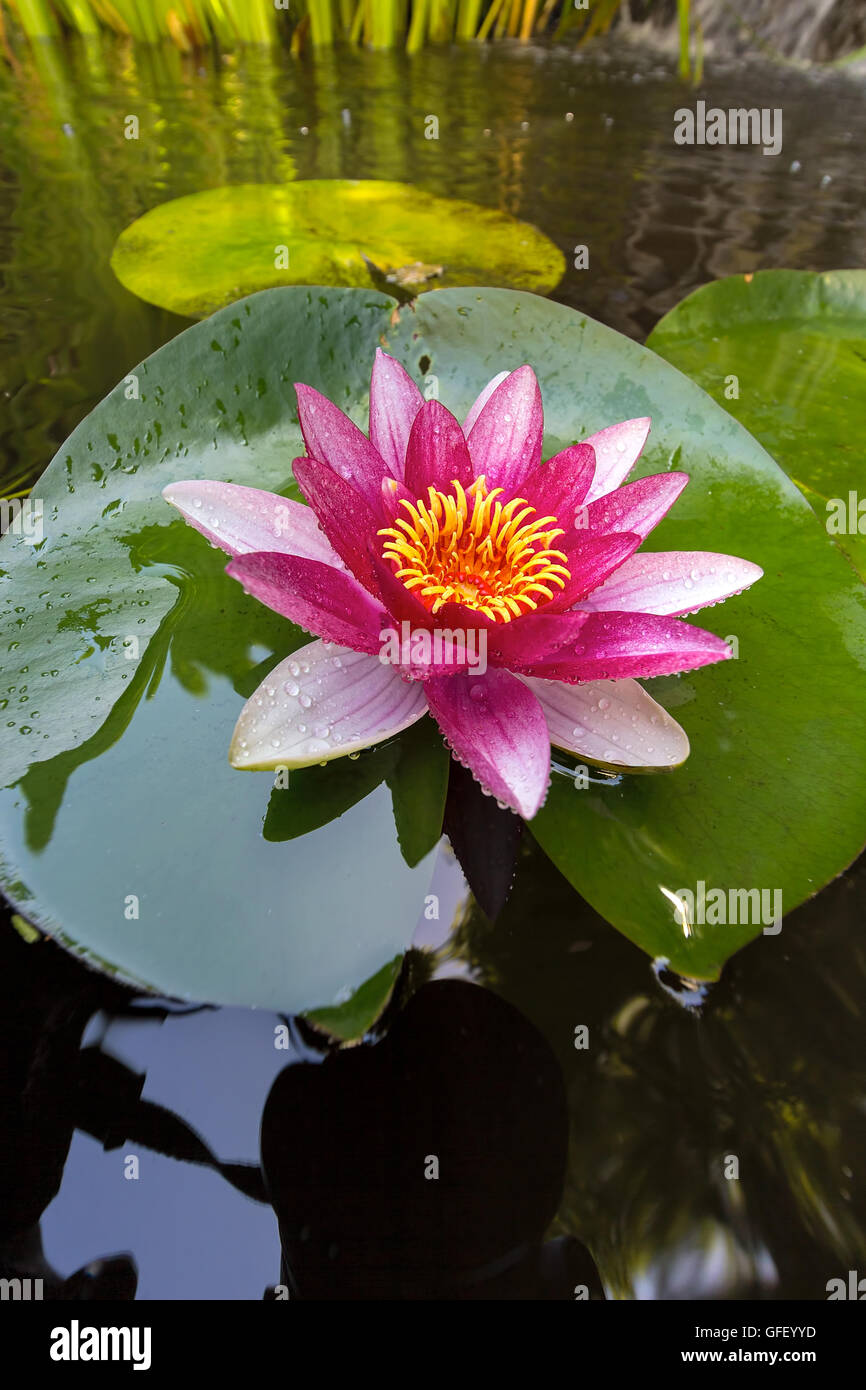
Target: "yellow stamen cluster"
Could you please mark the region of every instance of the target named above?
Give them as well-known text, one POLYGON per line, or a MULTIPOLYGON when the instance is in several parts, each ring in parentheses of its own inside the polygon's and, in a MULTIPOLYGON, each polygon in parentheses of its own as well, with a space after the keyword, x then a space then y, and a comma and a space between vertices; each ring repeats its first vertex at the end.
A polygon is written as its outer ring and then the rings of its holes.
POLYGON ((394 526, 383 528, 377 534, 385 539, 382 556, 394 566, 396 577, 434 613, 447 603, 457 602, 497 622, 508 622, 554 596, 570 577, 564 552, 552 548, 552 541, 564 533, 555 516, 538 516, 534 507, 521 497, 502 502, 503 488, 488 490, 483 475, 466 490, 456 479, 449 494, 428 486, 428 500, 400 500, 407 515, 396 517, 394 526))

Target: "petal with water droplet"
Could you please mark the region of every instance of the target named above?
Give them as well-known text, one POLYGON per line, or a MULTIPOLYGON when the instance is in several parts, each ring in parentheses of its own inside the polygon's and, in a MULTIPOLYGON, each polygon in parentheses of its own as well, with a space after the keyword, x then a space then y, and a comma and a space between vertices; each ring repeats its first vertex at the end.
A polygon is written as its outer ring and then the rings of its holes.
POLYGON ((525 682, 535 695, 544 712, 552 744, 588 761, 647 771, 676 767, 684 762, 689 753, 689 741, 683 729, 635 680, 603 681, 575 685, 524 677, 525 682), (624 740, 620 747, 612 748, 620 739, 624 740))
POLYGON ((380 503, 382 478, 391 471, 375 447, 349 417, 321 393, 302 383, 296 383, 300 425, 308 455, 325 463, 352 485, 376 509, 380 503))
POLYGON ((740 558, 708 552, 655 552, 633 556, 626 560, 617 571, 578 604, 582 611, 621 611, 680 616, 720 602, 740 592, 759 579, 764 572, 758 565, 740 558))
POLYGON ((236 725, 228 756, 233 767, 248 770, 301 767, 352 754, 394 735, 420 719, 428 706, 420 683, 403 681, 394 667, 372 656, 347 649, 340 650, 341 667, 334 667, 332 651, 326 651, 322 641, 315 641, 276 666, 244 707, 236 725), (293 667, 298 665, 298 657, 310 669, 297 680, 298 696, 284 694, 293 667), (258 707, 257 702, 265 685, 275 686, 281 693, 274 706, 258 707), (302 703, 304 695, 315 698, 316 724, 310 731, 307 711, 302 703))
POLYGON ((468 436, 478 417, 492 394, 496 389, 509 375, 509 371, 502 371, 491 379, 481 391, 468 412, 463 425, 465 435, 468 436))
POLYGON ((369 432, 370 440, 396 479, 403 479, 407 445, 412 424, 424 402, 420 390, 401 364, 377 347, 371 379, 369 415, 369 432))
POLYGON ((272 551, 318 561, 341 568, 341 560, 320 527, 315 513, 306 505, 264 490, 211 480, 186 480, 170 484, 162 492, 164 499, 178 510, 187 522, 232 556, 258 551, 272 551))
MULTIPOLYGON (((268 552, 235 557, 226 568, 226 572, 241 583, 246 591, 270 608, 306 630, 324 639, 370 653, 377 653, 381 644, 380 634, 386 619, 383 609, 351 575, 316 562, 268 552)), ((305 674, 303 660, 299 668, 305 674)))
POLYGON ((639 535, 644 539, 669 511, 689 481, 688 475, 680 472, 647 476, 585 504, 584 513, 586 526, 590 531, 609 532, 631 532, 639 535))
POLYGON ((596 455, 596 470, 587 498, 590 502, 618 488, 634 466, 644 447, 650 431, 651 417, 640 417, 612 425, 586 438, 583 442, 592 446, 596 455))
POLYGON ((482 677, 463 676, 435 677, 425 683, 430 709, 454 755, 468 768, 484 790, 528 819, 535 815, 544 799, 550 779, 550 743, 542 711, 529 689, 509 672, 491 669, 482 677), (481 698, 471 692, 481 689, 481 698))
POLYGON ((534 371, 525 364, 513 372, 493 390, 474 423, 468 436, 469 449, 475 474, 485 476, 488 487, 508 487, 513 495, 540 464, 543 432, 543 413, 540 389, 534 371))

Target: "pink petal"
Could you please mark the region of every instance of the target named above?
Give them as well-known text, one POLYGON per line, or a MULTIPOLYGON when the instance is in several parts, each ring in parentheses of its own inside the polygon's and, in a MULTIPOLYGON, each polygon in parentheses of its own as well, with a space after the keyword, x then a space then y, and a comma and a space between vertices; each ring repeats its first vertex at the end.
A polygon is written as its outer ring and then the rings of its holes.
POLYGON ((325 463, 366 498, 373 509, 380 504, 382 479, 390 470, 380 454, 358 427, 326 397, 307 385, 296 383, 300 426, 308 455, 325 463))
POLYGON ((469 452, 461 426, 452 414, 436 400, 424 402, 416 416, 411 429, 406 453, 405 474, 405 485, 414 498, 426 499, 428 486, 448 492, 454 479, 467 488, 474 479, 469 452))
POLYGON ((392 667, 382 664, 377 658, 317 640, 296 651, 274 668, 244 707, 236 725, 228 757, 234 768, 253 770, 300 767, 341 757, 386 739, 415 722, 427 709, 422 685, 402 681, 392 667))
POLYGON ((528 674, 555 680, 578 682, 680 673, 731 657, 729 645, 714 635, 674 617, 630 613, 604 612, 591 613, 570 654, 563 648, 552 659, 533 668, 528 674))
POLYGON ((587 500, 592 501, 618 487, 632 469, 643 449, 651 427, 650 416, 625 421, 608 427, 588 437, 584 442, 592 446, 596 455, 596 472, 587 500))
POLYGON ((162 494, 166 501, 177 508, 185 520, 218 546, 232 555, 268 550, 315 560, 341 568, 341 561, 319 526, 315 513, 307 506, 279 495, 249 487, 209 480, 176 482, 166 487, 162 494))
POLYGON ((487 401, 493 392, 509 375, 509 371, 503 371, 491 379, 483 389, 474 402, 467 415, 463 425, 464 433, 467 437, 487 401))
POLYGON ((484 672, 487 664, 483 633, 479 644, 477 630, 413 627, 401 625, 384 630, 383 643, 388 637, 388 645, 383 647, 382 659, 393 663, 406 679, 425 681, 434 676, 452 676, 462 673, 484 672))
POLYGON ((541 706, 525 684, 504 670, 490 670, 482 677, 459 675, 435 678, 424 683, 429 706, 456 758, 469 768, 485 790, 529 820, 544 801, 550 775, 550 741, 541 706))
POLYGON ((308 631, 328 640, 365 652, 376 653, 380 650, 380 632, 388 621, 381 607, 351 576, 317 562, 268 552, 251 554, 234 559, 227 567, 227 573, 240 582, 245 590, 267 606, 308 631))
POLYGON ((587 615, 572 611, 564 613, 529 613, 508 623, 492 625, 486 632, 487 659, 491 665, 503 666, 515 671, 552 659, 555 653, 567 643, 576 641, 584 623, 573 619, 586 619, 587 615))
POLYGON ((525 678, 544 711, 552 744, 590 762, 636 769, 662 769, 681 765, 689 754, 689 739, 676 721, 634 680, 599 681, 578 685, 566 685, 560 682, 525 678))
MULTIPOLYGON (((630 532, 599 535, 583 532, 581 540, 567 553, 567 565, 572 572, 562 590, 556 592, 549 606, 551 610, 557 611, 574 604, 590 593, 608 578, 641 544, 641 536, 630 532)), ((560 538, 555 544, 560 542, 565 538, 560 538)))
POLYGON ((489 488, 504 487, 510 496, 517 495, 523 483, 540 464, 543 432, 543 411, 540 391, 533 369, 526 364, 513 372, 493 390, 473 425, 468 440, 475 476, 484 475, 489 488))
POLYGON ((376 590, 368 544, 382 522, 360 494, 325 463, 313 458, 295 459, 292 466, 295 478, 333 548, 366 589, 376 590))
MULTIPOLYGON (((645 538, 672 506, 689 481, 688 475, 679 471, 666 474, 652 475, 624 486, 584 506, 576 530, 578 536, 584 527, 593 531, 633 532, 645 538)), ((569 536, 560 540, 561 549, 569 550, 569 536)))
POLYGON ((746 560, 710 552, 655 552, 632 556, 599 587, 579 602, 581 609, 587 611, 643 612, 656 614, 683 615, 720 602, 742 591, 764 574, 760 567, 746 560))
POLYGON ((579 508, 586 498, 593 480, 595 469, 595 456, 591 447, 585 444, 578 444, 560 452, 534 471, 521 489, 521 494, 537 511, 540 516, 553 515, 563 527, 572 528, 579 508))
POLYGON ((395 359, 377 348, 372 372, 370 394, 369 429, 370 440, 395 478, 402 479, 407 445, 412 424, 424 401, 421 392, 404 367, 395 359))

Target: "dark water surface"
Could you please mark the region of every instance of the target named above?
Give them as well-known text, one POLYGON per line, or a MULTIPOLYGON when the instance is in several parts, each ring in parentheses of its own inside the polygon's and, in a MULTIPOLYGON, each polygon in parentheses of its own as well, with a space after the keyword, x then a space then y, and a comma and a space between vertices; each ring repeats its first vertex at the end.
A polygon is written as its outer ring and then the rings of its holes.
MULTIPOLYGON (((390 178, 499 208, 538 224, 572 261, 576 245, 589 247, 589 269, 569 269, 555 297, 640 340, 693 287, 719 276, 777 266, 815 270, 864 265, 866 93, 849 79, 763 67, 715 72, 699 94, 687 92, 654 56, 539 49, 429 50, 419 57, 341 53, 301 65, 263 53, 195 59, 108 45, 60 54, 45 46, 17 84, 0 78, 0 267, 2 275, 1 493, 7 496, 33 481, 74 426, 128 370, 188 322, 139 302, 116 282, 107 263, 116 236, 135 217, 165 199, 224 184, 318 177, 390 178), (776 159, 753 149, 675 147, 673 112, 699 95, 718 105, 782 107, 785 147, 776 159), (126 115, 139 116, 140 140, 124 139, 126 115), (424 139, 427 115, 438 115, 440 140, 424 139)), ((647 1298, 777 1296, 823 1299, 827 1280, 864 1266, 866 1131, 864 861, 785 921, 781 938, 760 940, 734 959, 698 1014, 658 983, 645 956, 594 915, 527 840, 511 900, 495 928, 468 907, 441 972, 474 977, 511 1003, 546 1039, 546 1060, 563 1079, 562 1110, 539 1122, 538 1155, 551 1152, 568 1111, 569 1155, 565 1191, 538 1190, 520 1217, 587 1242, 611 1295, 647 1298), (574 1049, 579 1026, 589 1028, 590 1048, 574 1049)), ((14 1086, 25 1085, 43 1120, 12 1125, 5 1156, 18 1164, 14 1203, 38 1208, 52 1196, 71 1126, 78 1125, 59 1192, 42 1224, 47 1258, 65 1275, 98 1253, 133 1252, 144 1298, 256 1298, 279 1277, 279 1240, 273 1212, 231 1187, 223 1174, 157 1154, 120 1119, 112 1136, 93 1109, 98 1088, 77 1062, 80 1031, 97 1008, 87 1036, 144 1074, 143 1096, 181 1114, 221 1159, 258 1162, 259 1124, 270 1083, 287 1062, 309 1062, 280 1116, 271 1105, 266 1130, 277 1152, 290 1125, 296 1188, 316 1211, 358 1166, 357 1132, 336 1133, 331 1120, 365 1094, 364 1064, 328 1063, 297 1029, 286 1052, 274 1048, 275 1015, 228 1009, 160 1019, 117 1018, 126 998, 48 945, 26 946, 6 928, 2 987, 14 1086), (128 1154, 140 1157, 139 1178, 123 1177, 128 1154)), ((536 1171, 531 1154, 515 1151, 509 1180, 508 1118, 489 1108, 535 1045, 511 1013, 467 1019, 452 1032, 432 1014, 407 1050, 424 1076, 434 1057, 463 1087, 459 1144, 473 1143, 487 1180, 474 1196, 480 1233, 501 1228, 508 1249, 521 1240, 514 1214, 536 1171)), ((369 1079, 370 1094, 394 1103, 370 1125, 394 1141, 376 1171, 388 1174, 384 1201, 365 1208, 367 1244, 391 1260, 393 1208, 411 1211, 409 1188, 417 1176, 418 1103, 397 1066, 369 1079)), ((332 1292, 346 1279, 339 1250, 329 1267, 332 1292)), ((357 1227, 358 1211, 341 1208, 342 1230, 357 1227)), ((568 1298, 567 1278, 547 1281, 568 1298)))

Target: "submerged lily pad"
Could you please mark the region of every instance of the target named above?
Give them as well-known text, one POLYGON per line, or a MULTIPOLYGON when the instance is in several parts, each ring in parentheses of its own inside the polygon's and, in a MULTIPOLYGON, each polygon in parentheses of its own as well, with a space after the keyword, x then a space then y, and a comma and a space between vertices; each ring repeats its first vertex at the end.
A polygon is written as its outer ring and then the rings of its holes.
POLYGON ((762 924, 683 926, 665 893, 692 886, 781 888, 787 912, 846 866, 865 839, 866 787, 860 774, 866 736, 848 712, 866 663, 864 591, 800 494, 754 439, 697 387, 651 352, 563 306, 507 290, 445 290, 404 311, 375 291, 295 288, 273 289, 225 309, 163 347, 122 382, 72 434, 34 490, 43 501, 45 538, 34 546, 10 533, 0 543, 0 638, 7 653, 6 730, 0 763, 0 883, 21 913, 106 966, 169 993, 296 1012, 338 1006, 406 949, 424 909, 444 789, 443 765, 421 727, 391 755, 345 764, 346 789, 326 767, 320 797, 310 811, 278 796, 271 773, 235 773, 225 759, 239 707, 273 665, 308 638, 248 597, 223 572, 224 559, 172 513, 159 490, 178 477, 210 477, 290 493, 290 461, 302 449, 291 382, 300 379, 329 395, 365 425, 371 360, 382 338, 417 378, 435 372, 442 400, 459 415, 493 373, 528 360, 538 370, 546 411, 548 454, 617 419, 651 413, 655 424, 640 473, 685 467, 693 482, 653 538, 661 548, 722 550, 760 563, 766 577, 746 595, 699 616, 700 624, 739 641, 738 660, 648 686, 687 728, 693 752, 682 770, 579 790, 559 773, 532 831, 572 883, 615 927, 686 975, 711 976, 762 924))
POLYGON ((416 294, 426 289, 482 283, 548 293, 564 274, 565 262, 561 251, 537 228, 499 211, 464 201, 438 197, 406 184, 382 181, 313 180, 277 185, 235 185, 208 190, 160 204, 130 225, 117 240, 111 264, 120 281, 140 298, 183 315, 201 317, 251 292, 278 285, 338 285, 388 289, 392 285, 416 294))
POLYGON ((647 345, 696 381, 759 439, 806 496, 834 540, 866 578, 866 465, 863 453, 864 404, 866 397, 866 271, 811 272, 775 270, 720 280, 695 291, 659 322, 647 345))

